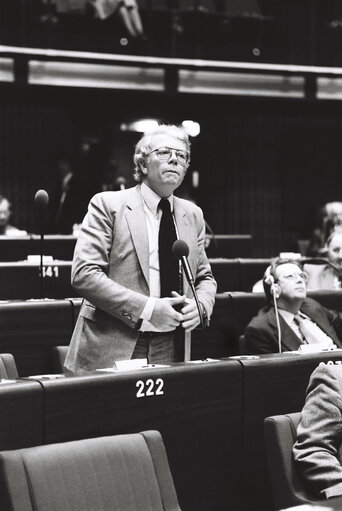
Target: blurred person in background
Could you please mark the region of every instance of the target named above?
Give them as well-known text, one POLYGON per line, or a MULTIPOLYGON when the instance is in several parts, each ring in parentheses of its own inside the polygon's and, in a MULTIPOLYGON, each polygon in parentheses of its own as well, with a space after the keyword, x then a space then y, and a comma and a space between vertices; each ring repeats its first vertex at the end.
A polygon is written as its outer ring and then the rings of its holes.
POLYGON ((330 235, 336 227, 342 225, 342 202, 337 201, 326 203, 320 212, 320 225, 313 232, 309 241, 306 253, 306 256, 311 257, 324 256, 326 252, 326 242, 330 235))
POLYGON ((11 204, 9 200, 4 196, 0 194, 0 235, 11 236, 15 237, 18 236, 23 236, 28 234, 25 230, 20 230, 13 226, 9 224, 9 220, 11 216, 11 204))
POLYGON ((335 290, 341 289, 342 259, 342 226, 338 226, 330 235, 326 243, 326 264, 305 264, 304 268, 307 275, 307 290, 322 290, 326 289, 335 290))

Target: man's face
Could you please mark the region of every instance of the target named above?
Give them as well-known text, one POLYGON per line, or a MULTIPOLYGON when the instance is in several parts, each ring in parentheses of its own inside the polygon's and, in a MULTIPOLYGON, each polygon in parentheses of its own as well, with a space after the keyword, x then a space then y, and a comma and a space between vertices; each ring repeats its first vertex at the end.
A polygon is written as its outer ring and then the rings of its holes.
POLYGON ((0 225, 1 227, 6 226, 9 220, 10 214, 9 204, 7 200, 3 200, 0 204, 0 225))
POLYGON ((186 144, 178 139, 171 136, 162 134, 157 136, 153 139, 150 155, 146 157, 145 167, 141 167, 144 175, 144 180, 149 187, 161 197, 167 197, 173 193, 175 189, 179 187, 183 180, 186 172, 186 165, 179 162, 180 152, 177 158, 177 151, 181 151, 182 153, 186 153, 186 144), (168 156, 166 151, 161 151, 162 148, 173 149, 168 156), (157 150, 161 150, 158 155, 157 150), (164 159, 162 161, 160 157, 164 159))
POLYGON ((296 264, 290 263, 286 263, 277 267, 275 272, 276 282, 280 288, 280 299, 289 302, 300 299, 306 299, 306 277, 303 271, 296 264))
POLYGON ((327 254, 330 261, 340 267, 342 267, 342 233, 337 233, 339 234, 334 234, 329 245, 327 254))

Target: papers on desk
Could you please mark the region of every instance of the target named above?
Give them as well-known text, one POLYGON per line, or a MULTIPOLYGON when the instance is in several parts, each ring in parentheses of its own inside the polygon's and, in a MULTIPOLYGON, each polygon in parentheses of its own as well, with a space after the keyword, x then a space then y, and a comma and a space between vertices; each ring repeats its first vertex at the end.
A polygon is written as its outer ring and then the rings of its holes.
POLYGON ((207 358, 206 359, 194 360, 187 361, 186 363, 199 364, 209 362, 218 362, 221 360, 217 359, 207 358))
POLYGON ((45 374, 28 376, 29 379, 48 379, 46 380, 60 379, 65 378, 65 375, 63 374, 58 373, 56 374, 45 374))
POLYGON ((166 367, 170 367, 169 365, 159 364, 148 364, 146 357, 145 359, 133 359, 118 361, 115 362, 114 366, 109 368, 97 369, 96 372, 118 372, 129 371, 139 369, 159 368, 166 367))
POLYGON ((314 344, 302 344, 298 349, 298 353, 306 354, 311 353, 336 351, 339 349, 337 348, 327 348, 325 343, 319 344, 321 343, 316 343, 314 344))
MULTIPOLYGON (((40 255, 38 254, 39 255, 33 254, 35 255, 28 255, 27 257, 27 261, 28 263, 39 264, 40 262, 40 255)), ((49 255, 43 255, 43 264, 45 265, 52 264, 54 261, 53 256, 49 255)))

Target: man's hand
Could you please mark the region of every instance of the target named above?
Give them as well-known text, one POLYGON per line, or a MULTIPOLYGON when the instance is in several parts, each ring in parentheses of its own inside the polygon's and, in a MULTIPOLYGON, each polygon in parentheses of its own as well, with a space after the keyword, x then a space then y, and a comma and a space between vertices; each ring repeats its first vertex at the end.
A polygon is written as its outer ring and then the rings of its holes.
MULTIPOLYGON (((183 307, 181 309, 181 313, 183 317, 182 322, 182 326, 187 333, 197 327, 200 323, 200 319, 197 308, 196 301, 192 299, 185 298, 183 307)), ((172 295, 176 298, 181 296, 176 292, 172 290, 172 295)))
POLYGON ((181 296, 177 292, 173 297, 159 298, 156 301, 152 315, 150 321, 155 328, 162 332, 165 331, 170 331, 176 329, 183 320, 184 319, 183 315, 175 310, 174 306, 184 304, 187 300, 185 296, 181 296))

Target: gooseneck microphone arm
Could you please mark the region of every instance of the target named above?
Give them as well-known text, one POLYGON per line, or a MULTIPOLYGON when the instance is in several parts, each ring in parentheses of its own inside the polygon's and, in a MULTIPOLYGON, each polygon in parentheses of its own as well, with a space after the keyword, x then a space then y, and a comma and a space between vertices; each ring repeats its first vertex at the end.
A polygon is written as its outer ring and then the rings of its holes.
POLYGON ((189 254, 189 247, 185 241, 181 240, 176 240, 173 245, 173 253, 176 258, 180 260, 187 280, 189 284, 193 294, 196 304, 200 320, 201 327, 202 333, 202 352, 203 360, 206 360, 206 354, 205 331, 205 324, 202 310, 194 283, 194 279, 188 261, 187 257, 189 254))
POLYGON ((45 209, 48 204, 49 200, 49 196, 46 191, 41 189, 36 192, 34 199, 35 203, 38 207, 39 213, 40 235, 40 269, 39 273, 40 277, 40 297, 44 299, 44 284, 43 265, 44 243, 44 228, 43 215, 42 210, 45 209))

